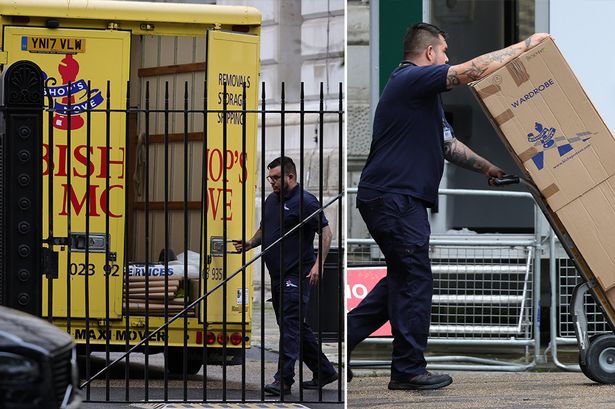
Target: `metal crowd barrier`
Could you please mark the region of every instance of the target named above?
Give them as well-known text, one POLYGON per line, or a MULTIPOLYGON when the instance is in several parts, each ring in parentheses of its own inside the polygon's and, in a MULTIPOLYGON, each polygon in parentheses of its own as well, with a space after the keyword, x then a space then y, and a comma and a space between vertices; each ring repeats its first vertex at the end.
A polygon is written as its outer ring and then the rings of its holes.
MULTIPOLYGON (((540 350, 539 302, 540 276, 540 233, 535 229, 536 235, 520 235, 488 234, 432 235, 430 242, 430 254, 434 279, 434 291, 429 342, 430 350, 435 353, 427 357, 428 366, 433 369, 522 371, 532 368, 543 359, 540 350), (525 353, 525 362, 512 362, 461 354, 449 355, 455 348, 464 349, 486 347, 493 348, 495 354, 503 348, 521 348, 525 353), (529 349, 533 349, 533 356, 528 358, 529 349)), ((522 192, 470 190, 440 189, 440 195, 487 196, 506 198, 532 199, 531 194, 522 192)), ((352 255, 358 246, 370 246, 371 259, 378 258, 373 239, 361 239, 349 238, 347 242, 349 250, 348 263, 352 267, 352 255)), ((358 367, 365 366, 373 367, 388 366, 391 361, 379 359, 353 359, 351 364, 358 367)), ((363 342, 374 345, 390 345, 393 339, 389 337, 370 337, 363 342)), ((539 224, 540 209, 534 204, 534 226, 539 224)), ((347 189, 347 194, 356 194, 357 188, 347 189)))

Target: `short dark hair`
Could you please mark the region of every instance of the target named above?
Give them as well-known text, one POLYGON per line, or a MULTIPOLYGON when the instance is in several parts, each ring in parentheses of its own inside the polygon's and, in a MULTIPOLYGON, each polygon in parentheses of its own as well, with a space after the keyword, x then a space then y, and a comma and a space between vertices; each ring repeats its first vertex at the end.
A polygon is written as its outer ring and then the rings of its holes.
POLYGON ((288 157, 284 156, 285 157, 279 157, 270 162, 267 166, 267 169, 272 169, 279 166, 284 165, 282 170, 285 175, 292 174, 296 176, 296 167, 292 159, 288 157))
POLYGON ((411 57, 417 57, 426 48, 430 45, 435 46, 441 35, 446 41, 447 34, 442 30, 436 26, 431 24, 420 22, 408 28, 405 35, 403 44, 404 48, 404 57, 408 56, 411 57))

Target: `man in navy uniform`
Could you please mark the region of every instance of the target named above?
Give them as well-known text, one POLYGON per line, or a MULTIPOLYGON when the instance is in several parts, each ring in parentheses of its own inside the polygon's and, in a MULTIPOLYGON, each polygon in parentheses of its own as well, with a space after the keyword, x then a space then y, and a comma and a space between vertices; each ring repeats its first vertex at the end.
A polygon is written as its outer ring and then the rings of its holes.
MULTIPOLYGON (((300 342, 303 347, 303 360, 313 373, 313 379, 302 383, 304 389, 317 389, 336 380, 338 376, 333 366, 320 349, 312 330, 305 320, 311 285, 318 285, 319 277, 319 269, 324 272, 323 264, 329 251, 332 235, 327 219, 322 212, 311 218, 300 228, 274 246, 263 256, 271 279, 272 300, 278 326, 282 319, 282 330, 280 336, 280 355, 277 372, 274 377, 274 382, 265 386, 264 391, 274 395, 289 394, 294 380, 294 367, 299 356, 300 342), (314 250, 314 240, 316 232, 322 236, 322 248, 317 256, 314 250), (300 301, 302 306, 300 315, 300 301)), ((321 207, 316 197, 302 188, 297 181, 297 174, 295 165, 289 157, 278 157, 269 164, 267 179, 271 185, 273 192, 266 198, 261 225, 252 238, 244 243, 234 242, 235 248, 239 251, 246 251, 262 244, 264 250, 298 224, 321 207), (280 224, 282 211, 283 217, 282 228, 280 224)))
POLYGON ((349 351, 386 322, 390 321, 394 341, 389 389, 404 390, 442 388, 452 383, 452 378, 445 374, 432 374, 427 371, 424 355, 429 332, 433 283, 429 257, 430 228, 426 209, 437 206, 438 188, 443 171, 444 159, 467 169, 484 174, 490 180, 503 176, 503 171, 471 150, 456 138, 444 115, 440 94, 456 86, 483 78, 544 39, 548 34, 535 34, 526 40, 497 51, 482 55, 459 65, 448 65, 446 34, 435 25, 419 23, 408 29, 404 39, 404 59, 392 73, 378 103, 374 118, 372 141, 369 155, 358 185, 357 206, 372 236, 386 258, 387 274, 347 317, 349 351))

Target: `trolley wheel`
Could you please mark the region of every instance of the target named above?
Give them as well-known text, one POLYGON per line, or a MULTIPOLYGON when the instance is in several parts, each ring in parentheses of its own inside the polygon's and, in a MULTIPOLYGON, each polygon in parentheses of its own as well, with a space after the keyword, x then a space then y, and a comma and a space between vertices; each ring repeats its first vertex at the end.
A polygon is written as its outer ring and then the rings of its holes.
POLYGON ((615 335, 609 334, 604 334, 597 337, 590 344, 587 351, 585 369, 581 368, 586 376, 596 382, 606 384, 615 384, 615 335))
POLYGON ((586 377, 595 382, 599 382, 593 375, 591 371, 588 369, 587 364, 588 363, 583 364, 579 359, 579 365, 582 372, 586 377))
MULTIPOLYGON (((599 382, 598 380, 594 378, 592 373, 587 369, 587 363, 582 363, 579 356, 579 365, 581 370, 583 374, 591 380, 595 382, 599 382)), ((590 337, 589 338, 589 345, 590 345, 595 342, 595 340, 603 334, 595 334, 590 337)))

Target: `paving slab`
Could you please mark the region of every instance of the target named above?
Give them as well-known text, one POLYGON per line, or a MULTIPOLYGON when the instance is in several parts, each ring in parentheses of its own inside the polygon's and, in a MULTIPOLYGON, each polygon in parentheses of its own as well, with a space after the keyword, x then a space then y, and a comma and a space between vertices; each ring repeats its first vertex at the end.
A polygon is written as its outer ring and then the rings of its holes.
POLYGON ((601 409, 615 408, 615 385, 601 385, 593 382, 580 373, 570 372, 448 372, 455 379, 451 386, 435 391, 391 391, 386 388, 390 377, 384 371, 355 371, 355 377, 348 385, 348 408, 369 408, 386 405, 387 409, 400 408, 443 409, 453 408, 458 409, 474 409, 487 408, 510 409, 582 408, 601 409))

